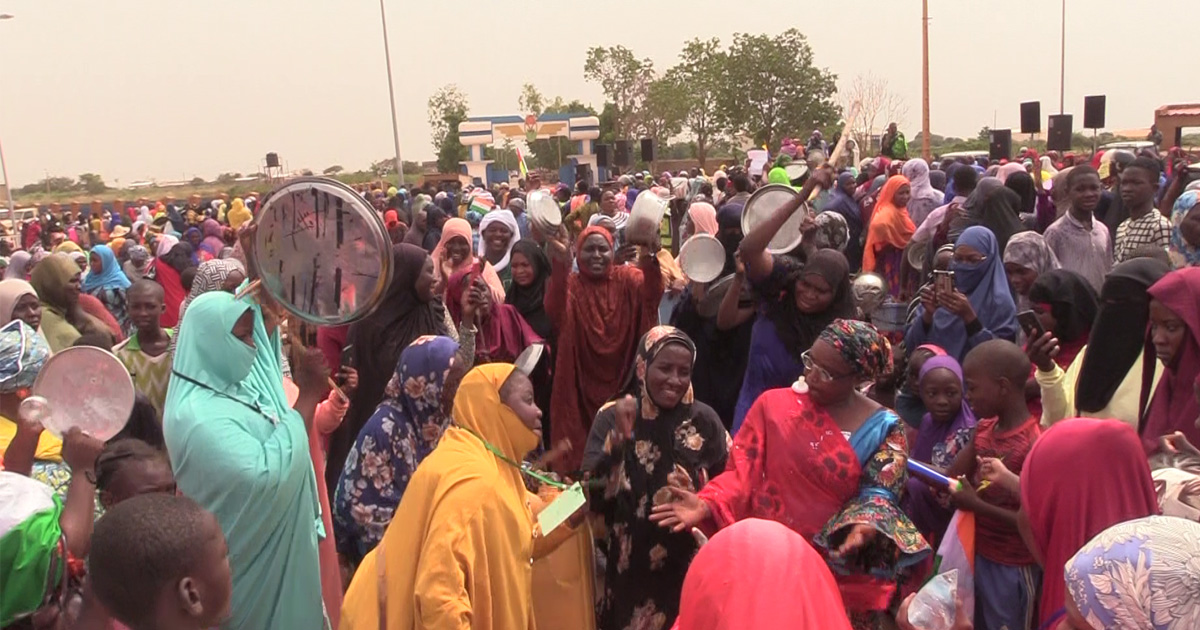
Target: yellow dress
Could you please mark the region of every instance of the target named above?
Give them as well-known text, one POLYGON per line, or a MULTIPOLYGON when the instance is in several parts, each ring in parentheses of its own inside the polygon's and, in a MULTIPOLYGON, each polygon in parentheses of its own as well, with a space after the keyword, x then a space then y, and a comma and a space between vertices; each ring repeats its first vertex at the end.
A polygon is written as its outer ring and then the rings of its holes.
POLYGON ((527 630, 535 627, 532 598, 532 583, 535 527, 529 499, 518 469, 500 460, 484 446, 481 437, 514 462, 536 447, 537 438, 499 398, 499 389, 514 367, 507 364, 490 364, 475 368, 465 376, 455 398, 452 423, 431 455, 424 460, 411 479, 393 520, 378 547, 364 558, 346 594, 341 619, 342 630, 417 629, 442 630, 527 630))

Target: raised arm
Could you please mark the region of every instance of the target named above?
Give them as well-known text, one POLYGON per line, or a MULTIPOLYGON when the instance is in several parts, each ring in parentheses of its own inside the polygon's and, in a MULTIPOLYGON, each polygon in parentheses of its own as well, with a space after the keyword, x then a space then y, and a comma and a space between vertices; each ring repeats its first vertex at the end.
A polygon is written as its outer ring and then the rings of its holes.
POLYGON ((766 250, 771 240, 808 198, 817 186, 828 189, 832 184, 832 168, 824 167, 814 171, 810 176, 796 198, 784 204, 772 215, 745 235, 739 249, 742 254, 742 260, 745 264, 749 278, 754 281, 767 277, 771 271, 773 263, 771 256, 766 250))
POLYGON ((547 251, 551 260, 551 274, 544 299, 544 307, 553 324, 556 331, 561 331, 566 311, 568 283, 572 259, 565 230, 560 227, 559 232, 547 240, 547 251))

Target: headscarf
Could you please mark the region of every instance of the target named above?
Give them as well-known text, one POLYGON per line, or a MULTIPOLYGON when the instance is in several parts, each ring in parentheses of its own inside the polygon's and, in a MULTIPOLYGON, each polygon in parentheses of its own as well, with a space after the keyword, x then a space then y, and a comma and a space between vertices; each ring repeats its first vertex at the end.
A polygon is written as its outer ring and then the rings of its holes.
POLYGON ((13 313, 20 299, 27 295, 33 295, 36 299, 38 295, 31 284, 21 279, 11 278, 0 281, 0 325, 6 325, 14 319, 13 313))
POLYGON ((404 242, 410 244, 423 247, 426 234, 428 230, 428 220, 424 230, 418 227, 418 216, 420 211, 424 210, 430 206, 430 201, 424 194, 418 194, 414 199, 411 206, 410 213, 412 220, 412 224, 405 236, 404 242))
MULTIPOLYGON (((956 242, 956 246, 967 245, 980 252, 985 258, 981 263, 971 264, 955 262, 951 263, 956 288, 967 296, 980 324, 998 337, 1012 339, 1016 333, 1016 309, 994 235, 985 227, 975 226, 966 229, 956 242)), ((956 315, 943 308, 939 308, 934 313, 933 324, 927 338, 942 346, 949 355, 961 361, 966 354, 968 336, 964 322, 956 315)), ((917 318, 922 316, 924 304, 918 307, 917 318)))
POLYGON ((181 274, 188 269, 197 266, 193 249, 191 245, 185 242, 178 242, 164 255, 160 257, 161 262, 165 263, 181 274))
MULTIPOLYGON (((543 340, 530 327, 515 307, 506 303, 496 303, 492 298, 489 313, 486 319, 476 318, 475 325, 478 331, 476 339, 476 357, 480 358, 479 362, 513 362, 526 347, 543 340)), ((454 322, 461 322, 462 318, 461 296, 473 277, 470 269, 455 272, 447 282, 447 308, 454 322)))
POLYGON ((716 235, 725 250, 725 264, 722 271, 722 276, 728 275, 734 272, 736 268, 736 262, 735 255, 745 234, 740 234, 741 226, 741 216, 744 206, 739 204, 727 204, 721 207, 717 214, 717 221, 719 230, 716 235), (739 234, 727 234, 726 229, 738 228, 739 234))
POLYGON ((98 290, 117 289, 123 290, 129 288, 131 282, 125 275, 112 249, 106 245, 98 245, 92 248, 92 254, 100 259, 102 270, 98 273, 90 273, 83 279, 82 290, 88 293, 92 293, 98 290))
MULTIPOLYGON (((935 447, 960 429, 975 426, 976 418, 968 403, 961 365, 956 359, 948 355, 934 355, 924 363, 919 373, 919 380, 923 380, 928 373, 935 369, 946 369, 953 373, 964 387, 961 408, 957 416, 949 422, 942 424, 934 424, 928 411, 923 419, 922 425, 911 451, 912 458, 925 462, 931 461, 935 447)), ((923 348, 929 348, 929 345, 924 345, 923 348)))
POLYGON ((1199 575, 1195 560, 1200 557, 1200 523, 1167 516, 1149 516, 1113 525, 1091 540, 1070 559, 1065 566, 1067 590, 1082 618, 1093 628, 1100 630, 1188 630, 1200 627, 1200 589, 1196 586, 1199 575))
POLYGON ((1003 251, 1012 236, 1026 230, 1018 214, 1020 209, 1021 199, 1016 193, 1005 187, 1001 186, 986 196, 975 210, 967 210, 968 225, 981 225, 988 228, 995 235, 1000 251, 1003 251))
POLYGON ((446 324, 444 307, 436 297, 428 302, 421 302, 415 288, 429 255, 420 247, 406 243, 392 246, 394 277, 378 307, 364 319, 352 324, 347 335, 353 365, 359 373, 359 386, 351 397, 351 404, 342 423, 330 436, 327 473, 328 488, 335 488, 345 459, 359 432, 383 396, 386 386, 403 350, 414 340, 425 335, 446 335, 449 331, 446 324))
POLYGON ((892 371, 892 352, 890 342, 872 325, 858 320, 846 319, 836 319, 820 333, 818 340, 832 346, 843 358, 860 380, 871 381, 892 371))
POLYGON ((163 234, 157 237, 155 255, 160 258, 164 256, 170 252, 172 248, 180 242, 178 238, 172 235, 163 234))
POLYGON ((1045 241, 1042 235, 1034 231, 1025 231, 1014 235, 1009 241, 1005 248, 1003 261, 1005 264, 1012 263, 1033 271, 1039 276, 1050 271, 1059 269, 1061 265, 1055 254, 1045 241))
POLYGON ((545 293, 551 272, 549 259, 538 243, 529 239, 521 239, 514 244, 512 253, 518 253, 524 256, 532 267, 534 276, 532 284, 526 287, 521 286, 514 280, 506 295, 506 304, 513 305, 529 325, 542 339, 550 339, 553 330, 551 321, 544 308, 545 293))
POLYGON ((1172 228, 1170 243, 1171 252, 1182 259, 1187 266, 1200 266, 1200 245, 1194 246, 1188 244, 1182 233, 1182 226, 1186 218, 1197 206, 1200 199, 1200 192, 1189 190, 1181 195, 1176 201, 1173 207, 1171 216, 1172 228))
POLYGON ((897 208, 893 202, 895 195, 900 188, 910 184, 902 174, 888 178, 879 196, 870 220, 863 256, 863 271, 874 271, 876 267, 876 249, 885 245, 890 245, 899 250, 903 250, 911 239, 916 227, 904 208, 897 208))
POLYGON ((1006 183, 1008 178, 1013 174, 1026 172, 1023 164, 1019 162, 1010 162, 999 167, 995 175, 1002 183, 1006 183))
MULTIPOLYGON (((463 429, 475 439, 490 445, 511 461, 520 461, 538 445, 538 438, 521 420, 514 411, 501 401, 499 390, 515 369, 512 364, 494 363, 473 368, 464 378, 454 399, 453 412, 453 425, 447 432, 463 429)), ((499 460, 494 453, 483 451, 488 459, 495 458, 500 478, 508 478, 513 488, 525 489, 521 471, 517 467, 499 460)))
POLYGON ((943 196, 948 183, 947 174, 945 171, 937 170, 930 171, 930 184, 938 194, 938 205, 942 205, 944 197, 943 196))
POLYGON ((200 249, 208 252, 211 257, 217 257, 225 246, 223 238, 224 230, 222 226, 214 219, 206 219, 202 224, 204 238, 201 243, 200 249))
POLYGON ((253 215, 250 210, 246 207, 242 198, 234 198, 226 215, 229 224, 234 230, 238 230, 243 225, 253 220, 253 215))
POLYGON ((1056 321, 1056 328, 1053 332, 1061 344, 1069 343, 1088 335, 1098 312, 1098 302, 1096 294, 1090 283, 1080 275, 1069 270, 1059 269, 1040 274, 1029 291, 1029 300, 1034 303, 1045 303, 1051 305, 1051 312, 1056 321))
POLYGON ((983 177, 978 180, 976 187, 962 204, 961 209, 957 216, 951 218, 949 234, 951 241, 955 241, 968 226, 981 224, 982 211, 983 205, 988 196, 995 191, 1003 188, 1003 183, 995 177, 983 177))
POLYGON ((31 259, 31 254, 25 250, 18 250, 10 257, 8 266, 5 268, 3 277, 6 279, 18 279, 23 280, 27 278, 28 274, 27 270, 31 259))
POLYGON ((834 211, 850 220, 857 219, 858 229, 861 230, 861 208, 851 195, 845 192, 843 186, 847 183, 854 181, 854 175, 848 172, 843 172, 838 176, 837 183, 831 192, 828 200, 824 208, 824 212, 834 211))
POLYGON ((226 280, 233 272, 238 271, 245 275, 246 271, 241 262, 230 259, 213 259, 199 265, 193 281, 191 290, 180 306, 178 319, 182 322, 188 306, 192 301, 201 295, 209 292, 221 290, 226 280))
POLYGON ((1097 316, 1092 326, 1087 349, 1076 381, 1075 404, 1080 412, 1095 413, 1106 407, 1143 350, 1145 333, 1147 329, 1149 297, 1146 290, 1171 270, 1164 262, 1149 258, 1136 258, 1116 265, 1105 278, 1100 294, 1097 316))
POLYGON ((1009 176, 1004 182, 1004 187, 1016 193, 1020 200, 1018 208, 1021 213, 1033 213, 1036 209, 1037 194, 1032 176, 1022 170, 1009 176))
POLYGON ((768 171, 768 183, 773 184, 781 184, 791 187, 791 181, 784 168, 777 166, 768 171))
POLYGON ((791 354, 798 360, 801 355, 836 318, 853 318, 855 310, 852 292, 850 288, 849 269, 845 256, 836 250, 824 249, 812 253, 804 266, 786 279, 783 295, 767 300, 766 315, 773 325, 780 340, 791 354), (833 298, 828 308, 818 313, 804 313, 799 310, 794 295, 796 280, 809 275, 817 275, 833 289, 833 298))
POLYGON ((1050 156, 1042 156, 1039 161, 1043 179, 1050 179, 1059 173, 1059 170, 1054 166, 1050 156))
POLYGON ((677 344, 688 350, 694 364, 696 353, 696 347, 693 341, 683 332, 673 326, 659 325, 652 328, 643 335, 637 346, 634 368, 629 374, 623 393, 633 396, 640 402, 636 417, 641 420, 657 420, 662 416, 664 422, 672 426, 692 417, 691 408, 694 398, 691 383, 677 406, 669 410, 664 410, 655 403, 647 385, 646 376, 649 366, 663 349, 672 344, 677 344))
POLYGON ((1200 372, 1200 306, 1200 267, 1186 267, 1167 274, 1148 289, 1148 294, 1170 310, 1183 321, 1187 329, 1170 365, 1164 365, 1162 375, 1152 399, 1147 402, 1155 362, 1152 356, 1151 331, 1147 330, 1141 409, 1145 410, 1139 429, 1147 453, 1158 451, 1158 437, 1180 431, 1194 444, 1200 444, 1200 427, 1196 424, 1200 416, 1200 404, 1195 393, 1194 384, 1200 372))
POLYGON ((786 628, 798 630, 851 630, 837 583, 825 561, 806 539, 777 521, 752 518, 739 521, 719 531, 696 555, 688 569, 681 594, 678 617, 673 630, 772 630, 786 628))
POLYGON ((717 211, 710 203, 697 201, 692 203, 688 210, 688 216, 693 228, 693 234, 700 234, 715 235, 718 231, 717 211))
POLYGON ((0 327, 0 393, 10 394, 33 386, 39 373, 52 353, 46 341, 35 331, 21 320, 11 320, 0 327))
POLYGON ((508 267, 512 250, 515 244, 521 237, 519 226, 512 211, 507 209, 501 210, 493 210, 487 213, 480 222, 478 231, 480 236, 477 252, 478 257, 483 258, 486 250, 486 243, 483 234, 487 227, 494 223, 501 223, 510 230, 508 249, 502 259, 493 265, 494 270, 499 273, 508 267))
POLYGON ((1121 421, 1077 418, 1056 423, 1035 442, 1023 462, 1020 487, 1022 509, 1029 518, 1031 533, 1044 570, 1038 626, 1047 622, 1063 607, 1065 600, 1064 567, 1068 559, 1100 532, 1117 523, 1159 513, 1157 497, 1147 462, 1134 431, 1121 421))
POLYGON ((82 253, 83 249, 75 242, 68 240, 64 240, 63 242, 53 248, 52 253, 56 254, 61 253, 69 254, 74 253, 82 253))
MULTIPOLYGON (((444 283, 456 272, 470 269, 477 259, 471 250, 472 238, 472 232, 470 224, 464 219, 455 217, 447 220, 442 228, 440 239, 432 254, 435 267, 435 274, 440 281, 444 283), (452 238, 464 238, 467 244, 467 256, 455 267, 450 260, 447 245, 452 238)), ((504 303, 505 296, 503 285, 493 266, 485 261, 484 265, 483 276, 491 291, 494 301, 504 303)), ((443 297, 444 301, 449 302, 450 297, 443 297)), ((515 239, 519 232, 514 232, 515 239)))
POLYGON ((943 194, 939 192, 932 186, 930 178, 930 170, 928 165, 922 158, 916 158, 905 161, 901 169, 902 176, 907 179, 910 185, 911 197, 906 209, 914 223, 921 223, 933 209, 942 204, 943 194))
MULTIPOLYGON (((953 449, 958 445, 959 436, 976 425, 977 420, 967 400, 965 385, 961 366, 957 360, 945 354, 930 357, 919 371, 918 384, 934 369, 946 369, 956 377, 963 392, 960 409, 952 419, 943 423, 935 422, 928 411, 924 412, 919 422, 917 436, 911 447, 910 456, 913 460, 937 466, 947 465, 957 454, 953 449)), ((924 536, 934 535, 932 539, 941 539, 953 514, 953 510, 943 507, 928 484, 911 475, 908 482, 907 511, 924 536)), ((924 345, 919 348, 941 351, 937 346, 924 345)))
POLYGON ((815 228, 812 234, 812 245, 821 249, 831 249, 844 252, 851 237, 847 220, 843 216, 835 212, 824 211, 817 214, 814 220, 815 228))

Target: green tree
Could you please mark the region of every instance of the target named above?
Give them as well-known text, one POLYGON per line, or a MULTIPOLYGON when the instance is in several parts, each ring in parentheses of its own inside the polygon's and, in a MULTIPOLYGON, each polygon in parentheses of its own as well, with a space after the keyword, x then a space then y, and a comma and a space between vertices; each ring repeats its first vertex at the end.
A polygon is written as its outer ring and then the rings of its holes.
POLYGON ((990 136, 991 130, 989 126, 983 126, 977 134, 975 139, 981 141, 990 142, 991 138, 990 136))
POLYGON ((89 194, 97 194, 106 191, 108 188, 100 175, 92 173, 84 173, 79 176, 79 186, 89 194))
POLYGON ((341 173, 346 169, 340 165, 332 165, 323 170, 323 174, 329 176, 335 175, 341 173))
POLYGON ((720 47, 720 39, 701 40, 697 38, 686 42, 680 54, 680 63, 669 70, 666 77, 685 88, 679 92, 684 101, 685 113, 682 126, 695 138, 696 157, 704 169, 710 143, 721 134, 723 127, 718 106, 718 94, 724 81, 724 72, 727 55, 720 47))
POLYGON ((667 78, 655 79, 649 86, 646 97, 643 102, 637 125, 635 129, 638 136, 652 138, 664 145, 681 133, 687 112, 688 102, 687 90, 683 83, 667 78))
POLYGON ((812 49, 803 34, 793 28, 773 37, 766 35, 735 34, 725 62, 724 78, 720 85, 717 102, 723 120, 730 130, 743 132, 758 144, 776 145, 786 135, 803 138, 812 130, 833 124, 841 114, 835 100, 837 90, 835 73, 814 66, 812 49))
POLYGON ((650 83, 656 78, 652 61, 648 59, 639 59, 628 49, 622 46, 607 47, 593 47, 588 50, 584 68, 585 79, 599 84, 607 99, 613 106, 613 121, 615 138, 625 138, 636 130, 641 109, 649 90, 650 83))
POLYGON ((543 113, 545 98, 537 88, 529 83, 525 83, 522 88, 522 92, 518 99, 518 107, 523 114, 528 114, 539 115, 543 113))
POLYGON ((447 84, 433 94, 428 101, 428 118, 432 134, 432 143, 437 152, 438 171, 445 173, 460 172, 460 162, 467 160, 468 150, 459 140, 458 125, 467 119, 469 107, 465 94, 454 84, 447 84))

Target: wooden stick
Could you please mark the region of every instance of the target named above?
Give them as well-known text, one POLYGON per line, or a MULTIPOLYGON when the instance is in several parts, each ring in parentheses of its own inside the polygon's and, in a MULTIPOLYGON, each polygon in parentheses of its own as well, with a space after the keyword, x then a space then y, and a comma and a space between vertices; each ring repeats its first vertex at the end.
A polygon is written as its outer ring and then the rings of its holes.
POLYGON ((256 278, 249 283, 235 295, 235 299, 240 299, 248 295, 257 291, 261 286, 261 279, 256 278))
POLYGON ((333 391, 337 392, 338 396, 345 402, 349 402, 348 396, 344 392, 331 377, 327 378, 327 382, 333 391))

